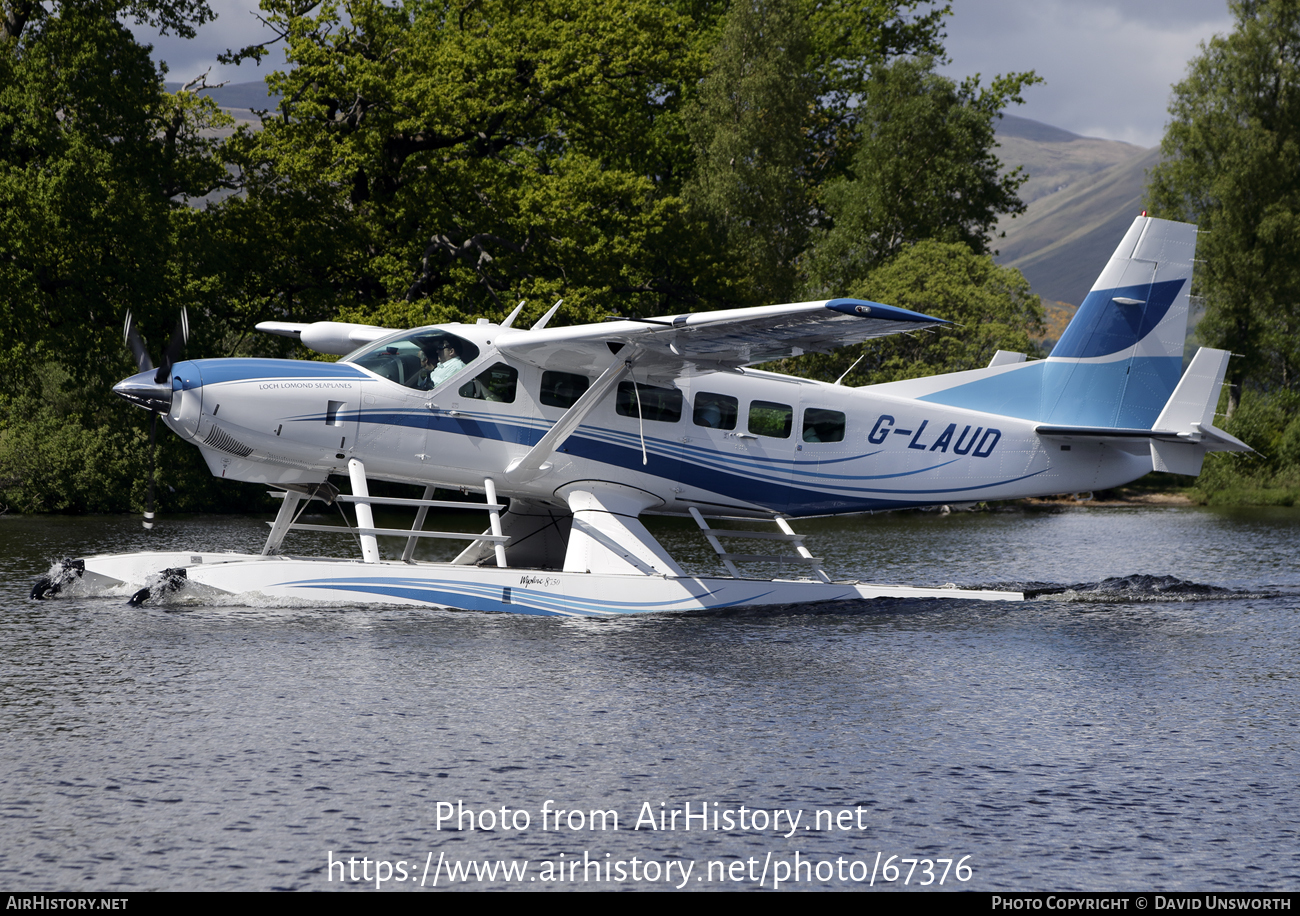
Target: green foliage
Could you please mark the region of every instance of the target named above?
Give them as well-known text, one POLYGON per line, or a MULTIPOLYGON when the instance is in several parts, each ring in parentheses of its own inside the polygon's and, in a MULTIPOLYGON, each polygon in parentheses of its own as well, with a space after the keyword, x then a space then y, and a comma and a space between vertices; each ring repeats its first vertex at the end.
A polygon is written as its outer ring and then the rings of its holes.
POLYGON ((806 245, 810 182, 807 166, 811 143, 808 135, 816 87, 808 66, 811 49, 809 22, 799 4, 785 0, 760 0, 733 5, 714 55, 712 68, 685 116, 695 149, 695 171, 685 190, 686 197, 707 220, 751 286, 737 296, 751 304, 786 301, 792 297, 795 279, 794 260, 806 245))
POLYGON ((1188 77, 1174 88, 1170 121, 1162 144, 1163 162, 1154 170, 1148 193, 1153 214, 1193 222, 1200 225, 1198 285, 1208 308, 1197 332, 1207 344, 1237 353, 1228 370, 1233 386, 1230 412, 1237 406, 1245 382, 1264 390, 1297 388, 1300 370, 1300 100, 1296 90, 1300 67, 1300 5, 1294 0, 1251 0, 1230 4, 1237 25, 1231 35, 1214 37, 1191 63, 1188 77))
POLYGON ((571 315, 593 318, 612 310, 656 311, 668 301, 695 302, 710 270, 681 239, 692 231, 682 203, 663 176, 672 176, 684 138, 672 113, 704 67, 699 28, 692 20, 653 0, 624 0, 617 8, 562 0, 529 3, 501 0, 470 6, 431 2, 390 6, 369 0, 350 5, 345 20, 334 3, 302 16, 294 4, 273 0, 264 5, 271 20, 287 33, 289 68, 269 80, 284 97, 279 118, 241 136, 232 149, 247 179, 251 209, 294 208, 306 224, 329 227, 316 247, 284 262, 303 266, 298 283, 283 282, 293 313, 304 294, 365 314, 402 302, 423 304, 416 312, 500 315, 520 298, 567 297, 571 315))
MULTIPOLYGON (((219 211, 196 211, 185 203, 230 183, 211 131, 230 122, 212 102, 191 92, 164 93, 163 73, 120 20, 125 16, 185 35, 213 16, 204 2, 144 2, 128 3, 31 4, 6 1, 0 21, 0 290, 0 477, 0 504, 21 511, 123 511, 143 505, 148 415, 113 397, 109 386, 135 370, 120 337, 125 312, 132 309, 156 357, 183 307, 188 306, 196 336, 189 355, 223 352, 235 321, 225 310, 233 231, 220 226, 219 211)), ((214 486, 200 485, 173 500, 166 483, 203 465, 197 451, 166 434, 159 438, 159 503, 176 509, 183 498, 212 502, 214 486)))
MULTIPOLYGON (((55 362, 35 367, 32 391, 0 404, 0 511, 96 513, 142 511, 145 501, 149 414, 119 402, 88 410, 85 398, 69 386, 69 372, 55 362)), ((204 509, 233 511, 270 510, 264 487, 220 481, 213 477, 196 448, 172 435, 159 423, 157 453, 156 500, 159 511, 174 513, 204 509)))
POLYGON ((137 435, 125 436, 111 424, 85 428, 78 417, 67 417, 29 402, 20 402, 23 421, 0 429, 0 507, 19 512, 122 512, 131 509, 130 497, 135 479, 147 460, 143 440, 137 435))
MULTIPOLYGON (((228 121, 210 101, 162 92, 161 73, 117 17, 114 5, 87 3, 40 10, 17 36, 0 44, 0 289, 0 396, 12 397, 33 390, 34 368, 52 357, 67 367, 69 382, 98 402, 130 366, 118 333, 128 307, 139 316, 146 335, 162 341, 182 303, 196 302, 197 286, 182 248, 185 230, 194 221, 180 197, 203 195, 224 182, 225 174, 201 132, 228 121)), ((170 23, 178 8, 154 6, 161 22, 170 23)))
MULTIPOLYGON (((287 65, 267 81, 282 100, 260 129, 214 140, 232 122, 198 92, 163 92, 163 73, 122 22, 133 18, 186 36, 213 15, 203 0, 96 0, 74 4, 0 0, 0 397, 0 502, 27 511, 119 511, 142 502, 148 415, 116 401, 108 386, 134 370, 119 335, 128 307, 156 356, 184 306, 192 319, 188 356, 288 354, 293 343, 250 332, 256 321, 338 319, 397 326, 501 316, 527 298, 524 324, 564 296, 563 322, 594 321, 612 313, 646 315, 791 299, 805 263, 840 295, 903 247, 897 242, 867 251, 862 242, 898 227, 907 243, 931 234, 982 253, 993 217, 1014 208, 1017 179, 992 180, 992 118, 1032 77, 954 85, 933 74, 947 8, 915 0, 617 0, 612 5, 563 0, 362 0, 316 4, 264 0, 265 18, 283 33, 287 65), (907 163, 930 177, 911 182, 888 159, 915 146, 903 126, 920 118, 927 142, 907 163), (883 177, 891 196, 859 205, 883 177), (190 206, 214 191, 236 191, 215 204, 190 206)), ((915 275, 899 255, 899 275, 871 273, 879 299, 906 305, 921 280, 929 284, 924 310, 967 316, 981 329, 965 344, 916 351, 900 341, 873 374, 979 364, 1004 323, 1003 347, 1038 320, 1019 292, 952 252, 915 275)), ((229 499, 238 488, 214 484, 193 447, 159 434, 159 503, 176 511, 229 499)))
MULTIPOLYGON (((205 0, 132 0, 128 2, 114 2, 110 0, 100 0, 96 3, 83 4, 83 9, 93 7, 94 11, 110 18, 119 19, 124 17, 155 28, 162 34, 170 32, 186 38, 193 38, 196 33, 194 28, 212 20, 215 15, 205 0)), ((67 12, 67 4, 41 2, 41 0, 5 0, 0 5, 0 44, 11 43, 20 38, 28 27, 34 25, 38 27, 48 20, 57 18, 67 12)))
POLYGON ((823 217, 816 205, 821 187, 830 179, 843 179, 855 171, 854 152, 860 146, 859 126, 873 114, 863 103, 889 59, 904 55, 942 55, 940 26, 946 7, 915 15, 917 3, 876 2, 868 5, 834 2, 810 4, 801 0, 747 0, 732 4, 712 56, 710 71, 682 113, 694 147, 694 170, 683 191, 694 212, 703 216, 711 232, 698 243, 715 246, 731 270, 726 291, 730 305, 749 305, 792 300, 796 292, 800 258, 808 254, 811 229, 823 217))
POLYGON ((845 382, 851 384, 872 384, 985 367, 999 349, 1038 355, 1034 339, 1042 335, 1044 312, 1040 301, 1018 270, 997 266, 988 254, 977 254, 965 243, 930 241, 914 243, 849 290, 851 296, 902 307, 952 321, 956 327, 891 336, 824 354, 806 356, 787 362, 803 376, 834 382, 860 357, 864 357, 845 382))
POLYGON ((1267 395, 1247 388, 1234 414, 1221 424, 1225 430, 1255 448, 1256 454, 1219 453, 1207 455, 1201 474, 1195 483, 1195 491, 1203 502, 1213 505, 1294 505, 1300 501, 1300 393, 1281 389, 1267 395))
POLYGON ((935 57, 903 59, 875 70, 861 102, 860 142, 849 174, 826 183, 821 197, 831 225, 817 232, 805 261, 809 295, 837 295, 847 285, 896 255, 904 246, 926 239, 963 243, 980 255, 988 250, 988 234, 1000 215, 1025 210, 1015 191, 1025 179, 1017 168, 999 177, 993 124, 1007 104, 1021 102, 1021 91, 1039 80, 1032 72, 998 77, 989 88, 981 88, 977 76, 958 84, 935 73, 935 57))
POLYGON ((296 238, 297 228, 268 236, 262 298, 278 285, 287 317, 329 300, 352 316, 410 314, 498 315, 525 297, 540 311, 563 295, 569 320, 590 320, 610 313, 651 314, 788 298, 811 218, 809 188, 846 170, 857 141, 858 100, 873 67, 897 55, 939 51, 944 7, 917 14, 920 0, 872 0, 868 3, 759 0, 733 4, 620 0, 612 6, 561 0, 496 0, 472 5, 436 0, 390 5, 370 0, 349 5, 345 18, 334 3, 308 9, 287 0, 266 0, 263 11, 286 37, 289 68, 269 81, 284 99, 278 117, 231 145, 254 209, 292 206, 301 225, 330 226, 318 245, 291 256, 273 249, 296 238))

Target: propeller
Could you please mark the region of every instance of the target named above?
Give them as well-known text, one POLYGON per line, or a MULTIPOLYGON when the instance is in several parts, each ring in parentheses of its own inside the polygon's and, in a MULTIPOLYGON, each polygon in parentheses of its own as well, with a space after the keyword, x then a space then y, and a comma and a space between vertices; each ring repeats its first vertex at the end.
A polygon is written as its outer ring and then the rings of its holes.
POLYGON ((143 524, 146 529, 153 528, 154 510, 154 484, 156 427, 159 414, 168 412, 171 408, 173 396, 170 377, 172 367, 181 355, 189 335, 188 311, 182 306, 179 319, 163 355, 161 364, 156 370, 137 328, 131 310, 127 312, 124 328, 124 339, 136 363, 139 373, 115 385, 113 391, 128 401, 151 411, 149 446, 149 465, 146 507, 143 524))

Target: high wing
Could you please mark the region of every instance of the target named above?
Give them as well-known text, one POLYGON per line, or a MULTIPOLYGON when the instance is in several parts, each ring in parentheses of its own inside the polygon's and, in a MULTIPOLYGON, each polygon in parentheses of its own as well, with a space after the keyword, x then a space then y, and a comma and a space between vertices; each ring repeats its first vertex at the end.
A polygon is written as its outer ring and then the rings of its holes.
POLYGON ((504 330, 495 342, 503 354, 538 367, 600 373, 611 364, 611 354, 634 354, 638 373, 669 378, 698 371, 727 370, 811 352, 824 353, 843 346, 873 338, 949 324, 946 320, 904 309, 863 300, 842 298, 820 301, 694 313, 659 318, 614 320, 598 324, 539 330, 504 330))

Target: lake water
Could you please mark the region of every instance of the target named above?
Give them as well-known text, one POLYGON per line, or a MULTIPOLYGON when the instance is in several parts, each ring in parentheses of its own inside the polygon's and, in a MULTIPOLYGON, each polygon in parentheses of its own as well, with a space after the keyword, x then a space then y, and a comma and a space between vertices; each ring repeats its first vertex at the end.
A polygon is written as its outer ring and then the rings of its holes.
MULTIPOLYGON (((597 620, 538 618, 402 608, 212 605, 179 596, 160 606, 127 607, 121 597, 28 601, 30 585, 59 556, 156 548, 257 549, 266 531, 263 519, 166 519, 150 534, 134 518, 0 518, 0 731, 0 886, 28 890, 374 889, 687 887, 890 888, 1060 890, 1296 890, 1300 885, 1300 569, 1300 510, 1089 509, 1045 513, 899 514, 797 523, 833 575, 900 584, 1071 587, 1024 603, 862 601, 801 611, 597 620)), ((689 522, 662 521, 656 533, 687 565, 710 570, 710 550, 689 522)))

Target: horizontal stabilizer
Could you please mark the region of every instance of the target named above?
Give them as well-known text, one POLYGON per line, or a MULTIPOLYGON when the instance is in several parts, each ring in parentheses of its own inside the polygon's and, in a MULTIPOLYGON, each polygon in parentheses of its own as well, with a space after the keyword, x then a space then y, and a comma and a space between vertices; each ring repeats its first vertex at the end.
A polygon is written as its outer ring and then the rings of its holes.
POLYGON ((1143 439, 1149 440, 1154 470, 1195 476, 1200 473, 1204 455, 1210 452, 1252 452, 1250 447, 1212 424, 1230 352, 1201 347, 1170 397, 1153 428, 1147 429, 1044 425, 1035 427, 1040 436, 1056 439, 1081 440, 1118 445, 1130 444, 1143 439))

